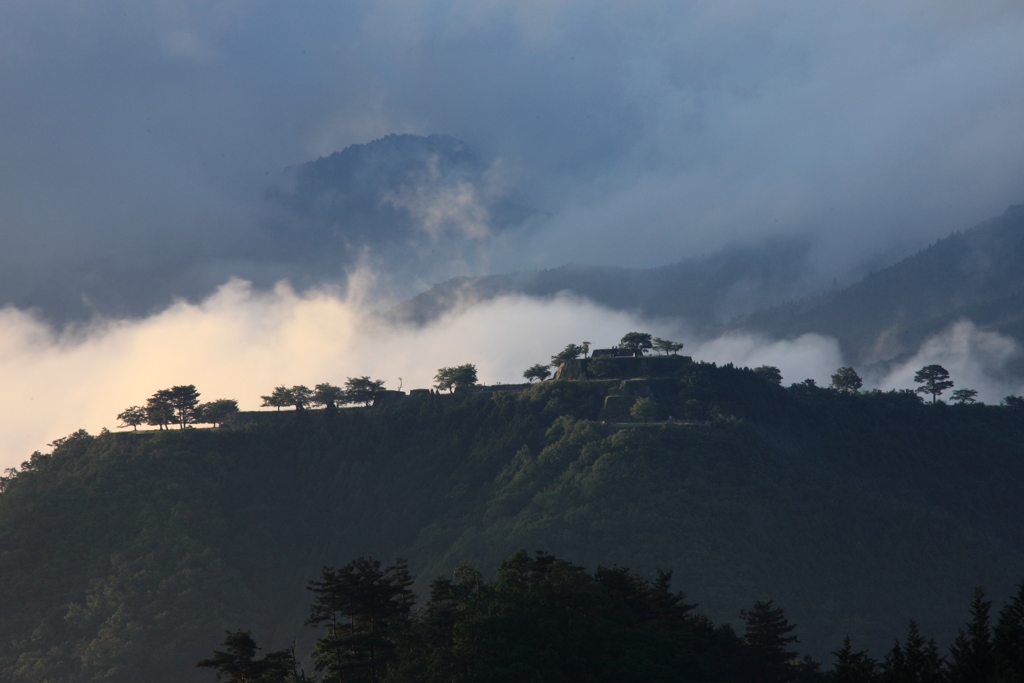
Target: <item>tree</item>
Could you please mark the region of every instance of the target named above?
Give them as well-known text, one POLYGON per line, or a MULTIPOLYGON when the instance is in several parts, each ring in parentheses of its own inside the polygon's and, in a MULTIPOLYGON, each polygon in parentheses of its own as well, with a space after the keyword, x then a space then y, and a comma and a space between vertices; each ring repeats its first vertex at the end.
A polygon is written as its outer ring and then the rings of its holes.
POLYGON ((964 389, 959 389, 954 391, 952 395, 952 400, 959 405, 975 404, 978 391, 971 389, 964 389))
POLYGON ((943 679, 943 670, 944 658, 939 655, 934 639, 925 640, 920 633, 917 623, 911 619, 905 641, 902 648, 898 640, 882 662, 880 668, 884 683, 901 683, 905 681, 917 683, 940 683, 943 679))
POLYGON ((629 332, 620 339, 620 345, 625 348, 631 351, 634 357, 640 357, 648 350, 653 348, 652 338, 650 334, 637 332, 629 332))
POLYGON ((685 345, 681 342, 675 342, 657 337, 653 338, 653 347, 666 355, 676 355, 685 345))
POLYGON ((531 382, 534 380, 543 381, 547 379, 551 374, 549 367, 541 364, 535 364, 522 373, 524 378, 531 382))
POLYGON ((345 403, 361 403, 365 406, 370 406, 373 402, 376 395, 382 391, 385 383, 385 380, 371 380, 369 376, 361 376, 363 377, 347 378, 345 385, 345 403))
POLYGON ((275 388, 270 395, 261 396, 262 402, 262 407, 275 407, 279 412, 281 408, 293 405, 291 390, 282 385, 275 388))
POLYGON ((1004 402, 1007 407, 1019 412, 1024 412, 1024 397, 1013 395, 1009 395, 1004 398, 1004 402))
POLYGON ((303 679, 295 674, 294 652, 287 650, 280 650, 269 653, 262 659, 255 658, 258 648, 249 631, 240 630, 233 633, 228 630, 223 644, 226 651, 214 651, 212 658, 198 662, 196 667, 216 669, 216 681, 224 680, 228 683, 284 683, 303 679))
POLYGON ((147 423, 147 412, 145 407, 139 406, 133 406, 126 409, 117 415, 117 419, 124 423, 119 427, 124 428, 129 426, 133 427, 133 431, 137 431, 137 426, 147 423))
POLYGON ((325 673, 328 680, 349 680, 350 673, 362 671, 371 683, 375 683, 383 678, 388 664, 394 657, 396 647, 402 634, 408 627, 413 598, 410 588, 413 582, 405 561, 400 559, 385 569, 378 560, 360 557, 340 569, 322 568, 321 580, 311 580, 307 588, 316 596, 305 624, 326 629, 324 635, 317 640, 313 655, 317 670, 325 673))
POLYGON ((651 398, 641 397, 636 400, 630 410, 630 414, 634 419, 641 420, 646 423, 648 420, 653 419, 657 416, 658 412, 657 406, 651 398))
POLYGON ((212 424, 216 427, 224 423, 230 416, 239 412, 237 401, 233 399, 219 399, 206 403, 200 404, 196 409, 196 420, 203 423, 212 424))
POLYGON ((1000 613, 994 629, 994 646, 997 677, 999 683, 1024 680, 1024 581, 1019 586, 1017 594, 1007 601, 1000 613))
POLYGON ((305 409, 311 404, 313 396, 313 391, 304 385, 296 385, 288 389, 292 404, 298 412, 305 409))
POLYGON ((937 397, 946 390, 954 386, 953 382, 949 380, 949 374, 947 370, 940 365, 933 364, 925 366, 915 374, 914 379, 915 382, 922 385, 916 389, 916 392, 922 394, 931 394, 933 403, 937 402, 937 397))
POLYGON ((340 387, 332 385, 328 383, 315 384, 313 395, 311 401, 314 406, 321 406, 330 411, 337 409, 338 403, 345 403, 345 390, 340 387))
POLYGON ((782 385, 782 374, 778 367, 763 365, 753 369, 753 372, 760 377, 774 384, 778 385, 782 385))
POLYGON ((193 424, 196 420, 196 408, 199 403, 199 393, 194 385, 178 385, 173 387, 169 390, 168 399, 174 410, 175 415, 175 419, 181 429, 185 429, 188 424, 193 424))
POLYGON ((987 683, 994 680, 995 666, 990 619, 991 602, 985 600, 984 590, 979 587, 975 591, 970 610, 971 619, 965 629, 958 629, 958 634, 950 650, 951 657, 947 679, 951 683, 987 683))
POLYGON ((587 358, 591 347, 591 342, 587 341, 583 341, 581 345, 582 351, 584 358, 587 358))
POLYGON ((564 363, 574 360, 584 353, 584 350, 582 346, 571 343, 570 342, 558 355, 552 356, 550 365, 557 368, 564 363))
POLYGON ((157 391, 154 395, 149 398, 145 407, 148 425, 157 426, 162 430, 166 429, 174 418, 174 407, 171 401, 171 391, 166 389, 157 391))
POLYGON ((435 379, 436 382, 435 387, 441 391, 447 390, 453 392, 458 388, 467 387, 476 385, 478 381, 477 370, 474 364, 467 363, 459 366, 447 367, 439 369, 435 379))
POLYGON ((854 653, 849 636, 845 636, 842 650, 831 653, 837 658, 829 680, 835 683, 869 683, 874 680, 877 663, 869 657, 866 650, 854 653))
POLYGON ((798 641, 797 636, 791 634, 797 626, 789 623, 782 608, 773 608, 773 601, 762 602, 758 600, 751 611, 742 610, 741 614, 746 622, 746 629, 744 640, 750 648, 752 671, 755 679, 764 683, 782 683, 789 681, 794 669, 792 663, 798 653, 787 648, 798 641))
POLYGON ((863 384, 862 379, 852 367, 845 366, 839 368, 836 373, 831 376, 831 387, 836 390, 843 393, 855 393, 859 391, 863 384))

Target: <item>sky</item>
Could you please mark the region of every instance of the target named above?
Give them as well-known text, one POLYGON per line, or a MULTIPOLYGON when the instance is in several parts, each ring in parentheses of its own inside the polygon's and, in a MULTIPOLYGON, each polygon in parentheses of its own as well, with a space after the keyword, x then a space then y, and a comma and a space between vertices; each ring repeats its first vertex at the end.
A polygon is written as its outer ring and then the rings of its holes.
MULTIPOLYGON (((108 416, 169 383, 195 382, 203 392, 250 401, 271 384, 338 380, 347 371, 397 377, 396 367, 422 385, 447 355, 400 349, 445 347, 455 323, 516 331, 480 316, 504 317, 493 304, 426 330, 386 330, 391 360, 386 368, 373 347, 358 344, 382 299, 405 296, 448 276, 580 263, 649 267, 779 235, 808 236, 820 278, 845 280, 1024 201, 1024 4, 995 0, 961 3, 927 0, 837 2, 726 0, 517 0, 413 0, 368 2, 196 0, 14 0, 0 4, 0 308, 0 339, 5 395, 0 401, 0 461, 13 462, 78 427, 114 426, 108 416), (393 133, 456 135, 484 161, 486 184, 512 188, 534 213, 520 230, 498 231, 471 201, 482 188, 458 188, 474 224, 458 233, 478 247, 457 257, 365 250, 291 291, 306 262, 266 241, 266 226, 274 219, 265 194, 286 168, 393 133), (339 335, 336 350, 322 337, 308 364, 270 358, 319 325, 339 335), (204 338, 219 347, 164 354, 164 342, 204 338), (290 330, 314 301, 325 318, 290 330), (405 289, 390 287, 397 272, 405 275, 405 289)), ((613 340, 632 324, 659 330, 657 321, 633 321, 579 304, 501 300, 510 321, 545 320, 545 333, 516 349, 500 335, 468 335, 454 347, 500 381, 516 381, 515 366, 541 361, 571 339, 604 334, 613 340)), ((710 360, 720 352, 784 358, 791 348, 732 338, 699 342, 710 360)), ((439 239, 434 216, 451 216, 452 193, 435 195, 412 188, 410 197, 437 199, 423 208, 423 245, 439 239)), ((952 327, 947 336, 996 358, 1000 342, 952 327)), ((797 340, 822 367, 840 362, 828 339, 797 340)))

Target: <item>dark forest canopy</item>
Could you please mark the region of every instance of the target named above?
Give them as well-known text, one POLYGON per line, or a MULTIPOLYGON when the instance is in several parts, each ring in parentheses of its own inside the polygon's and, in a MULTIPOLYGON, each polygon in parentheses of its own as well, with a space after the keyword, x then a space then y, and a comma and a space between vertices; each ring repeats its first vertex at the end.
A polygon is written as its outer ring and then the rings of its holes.
POLYGON ((3 480, 0 514, 0 679, 14 681, 208 681, 212 672, 194 667, 241 627, 270 653, 293 643, 308 673, 315 633, 300 626, 309 615, 306 581, 359 556, 408 557, 410 573, 426 582, 469 559, 487 581, 518 548, 541 548, 580 565, 592 579, 598 565, 628 567, 651 583, 662 568, 710 620, 743 630, 741 610, 772 599, 799 628, 799 651, 829 664, 849 634, 853 650, 883 661, 914 618, 945 655, 969 617, 966 605, 975 586, 984 586, 997 607, 1018 590, 1024 558, 1024 496, 1024 411, 1007 406, 931 404, 912 392, 840 392, 803 383, 784 388, 763 372, 664 357, 607 359, 614 363, 662 362, 676 367, 675 377, 542 382, 518 391, 424 395, 360 410, 243 413, 222 428, 71 435, 3 480), (620 422, 605 415, 632 392, 647 392, 675 422, 620 422))

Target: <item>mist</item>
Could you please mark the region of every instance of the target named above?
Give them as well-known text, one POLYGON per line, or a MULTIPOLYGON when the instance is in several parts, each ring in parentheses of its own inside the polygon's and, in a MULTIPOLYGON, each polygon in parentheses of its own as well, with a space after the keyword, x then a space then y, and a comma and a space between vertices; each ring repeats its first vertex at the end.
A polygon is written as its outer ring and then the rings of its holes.
MULTIPOLYGON (((809 236, 815 245, 811 267, 822 283, 842 280, 993 215, 1022 198, 1024 183, 1024 73, 1024 10, 1019 3, 990 0, 964 5, 910 0, 889 3, 727 2, 473 2, 278 3, 250 2, 81 3, 47 0, 0 6, 0 238, 0 299, 51 319, 138 316, 159 312, 176 296, 197 303, 232 277, 244 277, 263 290, 285 276, 301 288, 343 283, 353 264, 340 257, 311 282, 301 281, 305 256, 281 253, 266 237, 267 191, 287 168, 390 133, 448 133, 465 141, 494 172, 508 179, 539 217, 525 230, 498 235, 485 211, 462 211, 462 236, 474 249, 443 246, 432 261, 426 248, 395 256, 383 244, 364 257, 383 273, 408 274, 399 296, 448 276, 582 263, 648 267, 779 234, 809 236)), ((418 210, 426 236, 451 215, 415 188, 393 200, 418 210)), ((480 191, 465 187, 452 206, 480 191)))

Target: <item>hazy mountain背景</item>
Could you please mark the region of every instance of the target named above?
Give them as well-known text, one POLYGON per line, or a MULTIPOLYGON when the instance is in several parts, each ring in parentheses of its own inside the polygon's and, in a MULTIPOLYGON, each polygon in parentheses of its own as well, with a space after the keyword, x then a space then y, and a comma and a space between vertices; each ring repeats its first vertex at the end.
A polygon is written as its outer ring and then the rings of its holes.
POLYGON ((501 233, 523 228, 535 211, 530 209, 495 163, 483 161, 462 141, 447 135, 388 135, 368 143, 351 145, 328 156, 289 168, 265 186, 260 196, 249 196, 246 221, 239 225, 210 225, 199 240, 183 235, 177 240, 166 240, 157 248, 134 252, 129 241, 65 264, 58 279, 49 270, 0 269, 0 303, 34 309, 45 318, 59 323, 86 320, 98 315, 109 318, 144 316, 164 308, 174 299, 201 300, 234 276, 245 279, 264 289, 284 279, 301 289, 324 284, 344 285, 347 275, 358 266, 371 266, 385 282, 405 292, 412 283, 461 272, 501 233))
MULTIPOLYGON (((699 335, 710 336, 731 331, 755 332, 776 339, 815 333, 836 338, 847 361, 859 365, 892 363, 911 356, 927 340, 963 318, 982 328, 1024 341, 1024 234, 1024 205, 1014 205, 998 217, 949 236, 895 264, 878 270, 843 288, 816 288, 808 241, 802 239, 774 240, 755 247, 732 247, 710 256, 688 259, 672 265, 645 269, 569 266, 540 271, 452 279, 395 307, 390 314, 400 320, 422 323, 458 307, 514 292, 543 298, 567 291, 612 309, 632 311, 649 319, 676 319, 699 335)), ((1019 375, 1024 369, 1011 364, 1019 375)))
POLYGON ((828 660, 845 635, 880 658, 913 618, 945 648, 965 619, 972 587, 983 584, 998 601, 1013 592, 1024 564, 1019 483, 1024 475, 1024 424, 1016 406, 924 404, 913 392, 846 393, 802 383, 786 389, 756 371, 666 357, 571 360, 560 378, 529 387, 396 397, 369 408, 241 413, 232 425, 216 428, 69 436, 4 480, 0 501, 0 590, 2 594, 0 668, 6 681, 208 680, 194 665, 219 643, 225 630, 248 629, 268 648, 286 647, 297 637, 299 658, 307 658, 312 635, 302 624, 308 613, 307 581, 360 555, 405 556, 423 594, 425 583, 468 560, 486 575, 517 548, 541 548, 584 565, 626 566, 651 578, 657 568, 674 571, 674 584, 715 621, 736 623, 755 601, 773 599, 799 627, 800 650, 828 660), (652 400, 651 422, 631 418, 629 406, 652 400))

